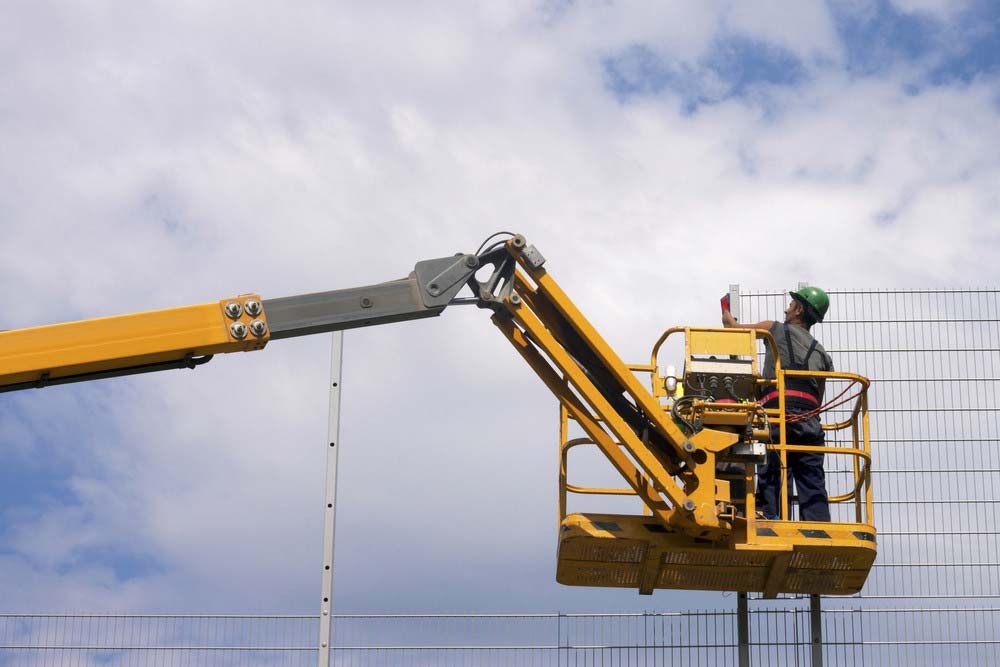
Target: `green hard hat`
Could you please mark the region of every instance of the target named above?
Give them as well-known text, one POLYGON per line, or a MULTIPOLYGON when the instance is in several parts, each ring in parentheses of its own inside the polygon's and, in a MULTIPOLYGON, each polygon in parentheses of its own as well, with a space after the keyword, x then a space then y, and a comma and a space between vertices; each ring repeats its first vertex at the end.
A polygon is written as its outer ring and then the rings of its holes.
POLYGON ((812 286, 805 286, 798 290, 789 292, 792 298, 801 303, 815 318, 817 322, 822 322, 829 307, 829 296, 820 288, 812 286))

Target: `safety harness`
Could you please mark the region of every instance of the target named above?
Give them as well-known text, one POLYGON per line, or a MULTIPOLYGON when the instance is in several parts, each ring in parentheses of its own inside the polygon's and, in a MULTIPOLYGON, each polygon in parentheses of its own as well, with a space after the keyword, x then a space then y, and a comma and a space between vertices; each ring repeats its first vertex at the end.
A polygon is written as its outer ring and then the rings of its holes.
MULTIPOLYGON (((819 406, 820 400, 817 388, 809 378, 785 376, 785 398, 787 407, 800 408, 812 410, 819 406)), ((788 324, 784 322, 783 326, 789 361, 786 370, 809 370, 808 363, 818 344, 814 338, 801 362, 797 361, 788 324)), ((770 385, 764 388, 765 393, 759 401, 767 408, 777 407, 779 395, 776 386, 770 385)))

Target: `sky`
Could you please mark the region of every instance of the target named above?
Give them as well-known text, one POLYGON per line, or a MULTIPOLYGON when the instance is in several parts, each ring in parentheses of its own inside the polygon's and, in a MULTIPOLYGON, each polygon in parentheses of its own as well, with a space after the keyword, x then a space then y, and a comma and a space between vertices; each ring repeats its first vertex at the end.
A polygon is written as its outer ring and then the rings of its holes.
MULTIPOLYGON (((0 327, 7 329, 205 302, 252 291, 268 298, 375 283, 405 276, 419 260, 471 251, 498 229, 522 233, 548 258, 547 269, 626 361, 644 363, 657 336, 670 325, 715 325, 718 297, 734 282, 745 289, 787 289, 803 281, 832 288, 975 287, 1000 283, 1000 10, 987 1, 696 2, 484 0, 480 2, 12 2, 0 8, 0 279, 5 295, 0 327)), ((264 352, 221 356, 202 368, 0 395, 0 611, 312 613, 319 609, 330 336, 272 342, 264 352)), ((433 319, 345 333, 333 610, 344 612, 523 612, 644 611, 733 606, 716 594, 568 588, 555 583, 558 408, 554 399, 478 309, 454 307, 433 319)), ((581 466, 602 480, 603 467, 581 466)))

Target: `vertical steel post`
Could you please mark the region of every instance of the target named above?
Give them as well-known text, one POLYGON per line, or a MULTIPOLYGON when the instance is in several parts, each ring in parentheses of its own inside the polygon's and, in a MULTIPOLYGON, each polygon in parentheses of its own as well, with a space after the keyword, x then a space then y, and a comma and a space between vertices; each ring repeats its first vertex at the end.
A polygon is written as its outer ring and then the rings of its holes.
POLYGON ((337 331, 332 334, 329 398, 328 429, 324 511, 324 526, 321 598, 321 611, 319 627, 318 667, 329 667, 330 659, 332 620, 332 595, 336 505, 337 462, 339 446, 340 398, 342 372, 343 342, 343 332, 337 331))
MULTIPOLYGON (((754 480, 756 476, 756 464, 746 463, 742 465, 744 472, 744 514, 748 520, 748 532, 752 533, 754 529, 754 519, 756 511, 756 506, 754 492, 754 480)), ((728 293, 730 304, 730 312, 738 322, 742 322, 741 315, 740 288, 739 284, 730 284, 728 293)), ((740 662, 741 667, 745 664, 740 662)))
POLYGON ((740 295, 739 286, 738 284, 730 284, 729 287, 730 311, 737 321, 741 321, 740 295))
POLYGON ((750 662, 749 611, 748 604, 748 594, 745 592, 737 592, 737 618, 738 640, 738 661, 739 667, 750 667, 750 662))
POLYGON ((812 667, 822 667, 823 663, 822 628, 821 595, 810 595, 810 618, 811 632, 812 654, 812 667))
POLYGON ((557 618, 557 667, 561 667, 563 662, 562 657, 562 624, 563 614, 558 611, 557 618))
MULTIPOLYGON (((812 658, 811 663, 813 667, 822 667, 823 663, 822 636, 822 621, 820 595, 810 595, 810 631, 812 650, 812 658)), ((799 281, 797 288, 799 291, 809 286, 807 282, 799 281)), ((799 517, 801 520, 801 508, 799 508, 799 517)), ((798 492, 798 484, 796 481, 796 492, 798 492)), ((789 500, 789 512, 790 510, 790 498, 789 500)))

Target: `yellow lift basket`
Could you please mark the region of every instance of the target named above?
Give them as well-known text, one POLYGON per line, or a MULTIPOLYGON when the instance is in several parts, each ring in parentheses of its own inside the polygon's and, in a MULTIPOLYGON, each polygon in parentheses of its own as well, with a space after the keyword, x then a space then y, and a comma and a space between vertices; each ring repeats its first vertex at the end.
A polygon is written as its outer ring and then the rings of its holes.
MULTIPOLYGON (((670 328, 655 342, 649 365, 629 365, 631 372, 649 379, 651 389, 666 417, 682 421, 682 430, 712 430, 742 434, 742 443, 731 447, 731 461, 743 461, 715 479, 715 490, 721 522, 729 531, 703 536, 655 520, 645 504, 641 515, 567 513, 567 494, 636 496, 634 488, 604 488, 577 486, 568 481, 569 450, 596 444, 590 436, 570 438, 571 425, 580 425, 580 417, 564 406, 560 409, 559 542, 557 581, 569 585, 637 588, 644 594, 658 588, 756 592, 770 598, 780 594, 853 595, 861 590, 876 556, 876 531, 872 523, 871 463, 867 395, 869 380, 856 374, 783 370, 775 350, 776 378, 764 380, 758 370, 758 341, 775 349, 774 339, 764 330, 670 328), (790 452, 820 452, 826 455, 826 467, 849 458, 846 475, 827 475, 830 506, 849 505, 854 522, 807 522, 790 520, 786 462, 790 452), (824 422, 825 446, 804 446, 786 440, 785 381, 795 375, 825 380, 827 401, 816 413, 847 415, 843 420, 824 422), (761 463, 761 444, 778 455, 781 462, 781 520, 763 520, 755 510, 755 463, 761 463), (678 377, 661 374, 657 356, 666 339, 675 333, 685 335, 684 372, 678 377), (765 409, 756 399, 765 384, 777 388, 780 403, 776 409, 765 409), (737 497, 730 496, 733 469, 740 470, 745 491, 737 497), (705 392, 707 386, 728 397, 710 400, 691 395, 705 392), (778 426, 779 441, 769 443, 772 424, 778 426)), ((598 414, 587 414, 581 420, 601 420, 598 414)))

